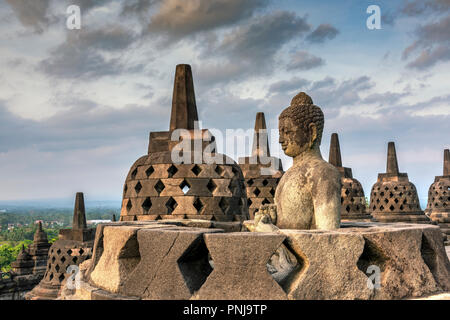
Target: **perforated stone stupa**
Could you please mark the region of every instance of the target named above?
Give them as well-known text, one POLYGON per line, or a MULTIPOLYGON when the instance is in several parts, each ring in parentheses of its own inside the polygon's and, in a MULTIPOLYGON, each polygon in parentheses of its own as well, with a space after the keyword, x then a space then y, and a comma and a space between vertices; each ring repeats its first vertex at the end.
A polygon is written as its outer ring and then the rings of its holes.
POLYGON ((76 195, 73 219, 72 229, 60 229, 58 240, 53 243, 49 250, 47 265, 45 274, 41 282, 33 290, 26 294, 25 298, 29 300, 49 300, 56 299, 61 293, 70 275, 68 268, 71 266, 77 266, 87 259, 91 258, 93 243, 95 236, 95 229, 88 229, 86 223, 84 199, 83 193, 79 192, 76 195))
POLYGON ((255 213, 261 205, 274 203, 274 197, 276 188, 283 173, 282 163, 280 159, 275 157, 271 157, 268 142, 268 136, 264 113, 259 111, 256 115, 252 151, 252 156, 239 158, 239 164, 243 172, 247 194, 247 200, 250 218, 253 219, 255 213))
POLYGON ((41 222, 39 220, 38 226, 34 235, 33 243, 29 246, 28 250, 34 261, 33 273, 38 274, 42 276, 45 274, 49 249, 51 245, 48 241, 47 234, 43 230, 41 222))
POLYGON ((444 236, 446 244, 450 244, 450 152, 447 148, 444 152, 443 176, 436 176, 434 183, 430 186, 428 194, 428 203, 425 211, 432 221, 437 223, 440 226, 444 236))
POLYGON ((41 280, 45 274, 49 247, 51 246, 48 242, 46 233, 43 231, 41 222, 39 222, 35 233, 33 243, 26 249, 22 245, 22 249, 15 261, 11 263, 12 269, 10 273, 10 278, 6 279, 0 279, 0 300, 20 300, 24 299, 24 295, 36 286, 41 280))
POLYGON ((207 220, 225 221, 242 220, 248 219, 248 211, 244 180, 240 167, 230 158, 215 152, 215 139, 207 129, 200 130, 196 128, 196 122, 198 118, 191 67, 185 64, 176 66, 169 132, 151 132, 148 150, 148 154, 138 159, 132 166, 125 181, 120 221, 149 220, 191 218, 207 220), (188 147, 183 150, 178 149, 180 140, 176 138, 172 139, 180 130, 176 129, 181 129, 186 135, 183 140, 183 145, 188 147), (171 159, 174 152, 187 159, 171 159))
POLYGON ((338 133, 333 133, 331 137, 329 156, 329 163, 335 166, 341 174, 341 181, 342 185, 341 194, 341 219, 346 220, 366 220, 370 222, 371 216, 366 209, 366 203, 364 191, 362 185, 357 179, 353 178, 352 169, 342 166, 342 161, 338 133))
POLYGON ((389 142, 388 147, 387 164, 386 173, 380 173, 378 176, 378 181, 373 185, 371 193, 370 206, 372 217, 381 222, 400 222, 423 223, 431 222, 421 209, 416 188, 413 183, 409 181, 407 173, 400 173, 399 171, 395 146, 394 142, 389 142))

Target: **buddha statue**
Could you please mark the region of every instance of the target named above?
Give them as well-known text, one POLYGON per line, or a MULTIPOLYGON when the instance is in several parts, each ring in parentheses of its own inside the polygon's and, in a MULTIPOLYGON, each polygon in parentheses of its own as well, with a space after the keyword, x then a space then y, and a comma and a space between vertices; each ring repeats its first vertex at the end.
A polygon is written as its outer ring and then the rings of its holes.
POLYGON ((320 229, 325 230, 336 229, 340 227, 341 193, 341 181, 339 171, 323 159, 319 148, 321 141, 324 124, 324 115, 320 108, 314 104, 311 98, 302 91, 292 99, 291 105, 282 112, 279 117, 279 141, 285 154, 293 158, 293 165, 282 177, 276 189, 274 204, 263 205, 255 215, 252 231, 276 231, 276 229, 320 229))

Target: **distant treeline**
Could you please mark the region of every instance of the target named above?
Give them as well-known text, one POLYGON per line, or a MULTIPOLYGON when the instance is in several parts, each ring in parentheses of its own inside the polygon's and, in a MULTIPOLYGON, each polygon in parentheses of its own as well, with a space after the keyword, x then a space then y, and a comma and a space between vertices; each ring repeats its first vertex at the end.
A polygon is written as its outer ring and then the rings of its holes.
MULTIPOLYGON (((34 237, 36 231, 37 225, 32 226, 17 227, 13 229, 9 230, 0 230, 0 244, 7 243, 16 245, 18 242, 26 240, 32 241, 34 237)), ((47 234, 47 237, 50 243, 57 239, 60 228, 50 228, 48 229, 44 228, 44 230, 47 234)))
MULTIPOLYGON (((33 208, 27 207, 25 208, 17 208, 9 209, 5 212, 0 212, 0 225, 3 230, 7 228, 8 224, 16 224, 28 225, 33 224, 37 220, 42 220, 45 222, 57 222, 62 224, 62 226, 72 226, 73 209, 67 208, 63 208, 59 209, 55 208, 33 208)), ((86 210, 86 214, 87 220, 103 220, 111 219, 113 214, 115 214, 117 218, 120 213, 120 208, 90 208, 86 210)))

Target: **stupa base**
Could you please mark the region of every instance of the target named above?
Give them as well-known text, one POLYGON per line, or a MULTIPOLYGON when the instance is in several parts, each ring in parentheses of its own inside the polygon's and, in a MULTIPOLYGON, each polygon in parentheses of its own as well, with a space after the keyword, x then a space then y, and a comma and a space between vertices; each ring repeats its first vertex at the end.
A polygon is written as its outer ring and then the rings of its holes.
POLYGON ((81 287, 72 294, 62 295, 61 299, 211 299, 215 300, 228 299, 248 300, 281 299, 299 300, 310 299, 405 299, 416 298, 450 291, 450 264, 443 245, 439 227, 431 225, 400 223, 389 224, 370 222, 343 222, 339 230, 282 230, 278 233, 253 233, 244 230, 252 221, 230 223, 198 220, 172 220, 168 221, 111 223, 98 226, 92 259, 85 262, 90 265, 83 274, 81 287), (289 267, 275 261, 281 250, 285 250, 290 262, 289 267))
POLYGON ((429 215, 430 219, 440 227, 444 238, 444 244, 446 245, 450 245, 450 212, 448 211, 441 211, 433 210, 426 213, 429 215))
POLYGON ((390 213, 372 212, 371 214, 373 218, 376 222, 387 223, 403 223, 426 224, 430 224, 431 220, 421 211, 416 212, 398 213, 390 213))

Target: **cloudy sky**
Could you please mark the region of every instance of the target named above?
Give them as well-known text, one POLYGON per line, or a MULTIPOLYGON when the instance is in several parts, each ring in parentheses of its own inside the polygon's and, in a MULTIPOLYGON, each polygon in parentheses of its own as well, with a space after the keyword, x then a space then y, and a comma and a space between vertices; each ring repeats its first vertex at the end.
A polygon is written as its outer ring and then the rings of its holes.
MULTIPOLYGON (((84 191, 87 198, 101 200, 120 199, 124 180, 129 168, 138 157, 146 153, 149 132, 168 130, 175 64, 187 63, 192 65, 199 114, 203 128, 226 129, 253 128, 256 111, 264 111, 269 129, 277 129, 277 117, 298 91, 306 91, 325 113, 325 130, 321 150, 327 160, 331 132, 339 132, 344 165, 353 169, 354 176, 362 182, 367 196, 379 172, 385 172, 387 141, 396 141, 400 171, 407 172, 419 191, 422 207, 426 206, 427 191, 435 176, 442 174, 443 148, 450 148, 450 0, 370 1, 286 0, 7 0, 0 3, 0 200, 71 198, 76 191, 84 191), (369 30, 366 26, 367 6, 380 5, 382 18, 382 30, 369 30), (66 8, 72 4, 81 6, 81 30, 68 30, 66 8)), ((278 151, 276 134, 271 138, 273 153, 282 157, 285 169, 292 163, 278 151)))

